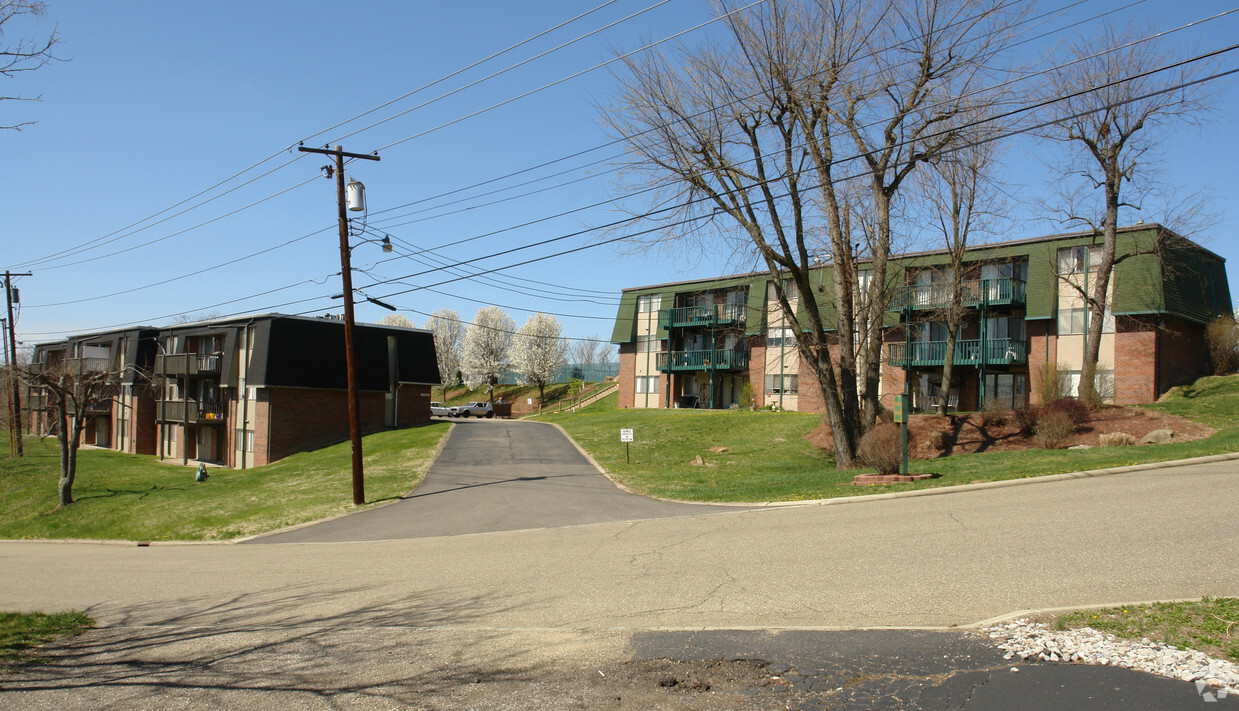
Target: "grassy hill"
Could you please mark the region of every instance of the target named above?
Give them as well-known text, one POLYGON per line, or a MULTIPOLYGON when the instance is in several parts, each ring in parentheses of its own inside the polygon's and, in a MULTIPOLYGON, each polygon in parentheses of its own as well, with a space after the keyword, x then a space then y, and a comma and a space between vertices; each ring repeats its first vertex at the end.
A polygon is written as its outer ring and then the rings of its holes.
MULTIPOLYGON (((290 456, 268 466, 244 470, 211 469, 207 483, 194 482, 195 468, 160 462, 156 457, 85 448, 80 449, 73 505, 55 510, 59 448, 55 439, 25 438, 25 457, 0 459, 0 538, 68 538, 138 540, 197 540, 226 539, 259 533, 352 511, 351 452, 348 442, 290 456)), ((437 422, 422 427, 381 432, 363 438, 367 505, 392 500, 415 488, 428 468, 439 441, 448 431, 449 423, 437 422)), ((7 450, 7 435, 0 435, 0 447, 7 450)))
POLYGON ((703 501, 793 501, 1031 477, 1239 451, 1239 376, 1208 377, 1167 394, 1160 402, 1146 407, 1202 422, 1219 430, 1207 439, 1172 444, 1093 448, 1088 450, 1035 450, 970 454, 911 462, 912 471, 939 474, 940 478, 915 483, 868 486, 851 485, 853 475, 870 470, 836 471, 833 459, 804 438, 820 421, 820 415, 801 413, 642 409, 617 409, 615 396, 579 412, 541 418, 562 425, 612 476, 630 488, 657 497, 703 501), (626 453, 619 436, 620 428, 633 428, 635 441, 626 453), (710 451, 723 446, 727 451, 710 451))

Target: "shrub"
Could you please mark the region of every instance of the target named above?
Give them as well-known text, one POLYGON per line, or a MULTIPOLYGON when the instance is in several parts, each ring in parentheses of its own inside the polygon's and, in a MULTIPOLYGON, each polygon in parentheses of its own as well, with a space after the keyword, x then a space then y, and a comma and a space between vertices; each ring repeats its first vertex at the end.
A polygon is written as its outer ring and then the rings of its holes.
POLYGON ((1043 405, 1053 402, 1062 397, 1062 388, 1060 370, 1057 364, 1045 363, 1036 369, 1038 377, 1035 383, 1036 387, 1037 401, 1043 405))
POLYGON ((999 399, 991 399, 986 403, 981 416, 982 424, 987 427, 997 427, 1005 425, 1008 421, 1011 415, 1011 408, 1007 402, 999 399))
POLYGON ((1042 408, 1043 413, 1060 412, 1069 417, 1073 424, 1080 424, 1088 420, 1089 416, 1089 408, 1081 401, 1074 398, 1064 397, 1053 401, 1042 408))
POLYGON ((1039 406, 1030 404, 1014 412, 1015 422, 1021 434, 1025 436, 1032 436, 1036 430, 1036 425, 1041 413, 1041 409, 1039 406))
POLYGON ((1209 352, 1210 361, 1215 375, 1223 375, 1239 371, 1239 326, 1232 317, 1222 316, 1209 323, 1206 329, 1205 336, 1209 352))
POLYGON ((1104 447, 1125 446, 1131 446, 1136 444, 1137 440, 1134 436, 1124 432, 1114 432, 1112 433, 1104 433, 1099 436, 1099 445, 1104 447))
POLYGON ((874 467, 881 474, 893 474, 899 472, 902 456, 901 427, 893 424, 882 424, 873 428, 861 438, 858 449, 858 453, 862 461, 868 466, 874 467))
POLYGON ((951 436, 946 430, 934 430, 929 433, 926 440, 928 445, 937 452, 944 452, 950 444, 951 436))
POLYGON ((1068 414, 1060 410, 1058 411, 1045 411, 1038 419, 1034 436, 1034 441, 1038 447, 1046 449, 1057 449, 1063 446, 1075 431, 1076 425, 1068 414))

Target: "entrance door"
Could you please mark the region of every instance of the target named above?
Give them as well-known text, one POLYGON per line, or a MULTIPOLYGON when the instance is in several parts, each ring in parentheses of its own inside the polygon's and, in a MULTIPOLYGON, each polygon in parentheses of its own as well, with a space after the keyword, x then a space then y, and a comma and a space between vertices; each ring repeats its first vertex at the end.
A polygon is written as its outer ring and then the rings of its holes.
POLYGON ((110 419, 105 417, 95 418, 95 440, 94 444, 99 447, 110 448, 111 444, 110 439, 110 419))

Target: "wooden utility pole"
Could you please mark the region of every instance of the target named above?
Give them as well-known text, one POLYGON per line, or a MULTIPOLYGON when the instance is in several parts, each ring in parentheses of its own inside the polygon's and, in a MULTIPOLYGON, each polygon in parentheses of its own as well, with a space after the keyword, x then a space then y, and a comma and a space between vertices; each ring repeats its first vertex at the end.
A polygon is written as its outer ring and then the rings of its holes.
POLYGON ((354 347, 354 324, 353 291, 351 277, 351 262, 344 176, 344 157, 377 161, 379 156, 344 152, 340 145, 332 149, 318 149, 299 146, 299 152, 329 155, 335 158, 335 174, 337 191, 339 234, 343 289, 348 410, 352 460, 353 504, 360 505, 365 503, 359 398, 354 347))
POLYGON ((15 333, 15 324, 13 316, 13 292, 11 282, 12 276, 32 276, 31 272, 15 274, 5 270, 5 289, 7 308, 7 320, 9 365, 11 384, 11 406, 12 410, 10 420, 11 435, 10 439, 12 451, 18 457, 23 456, 22 428, 19 379, 13 376, 13 369, 17 367, 17 359, 15 333))

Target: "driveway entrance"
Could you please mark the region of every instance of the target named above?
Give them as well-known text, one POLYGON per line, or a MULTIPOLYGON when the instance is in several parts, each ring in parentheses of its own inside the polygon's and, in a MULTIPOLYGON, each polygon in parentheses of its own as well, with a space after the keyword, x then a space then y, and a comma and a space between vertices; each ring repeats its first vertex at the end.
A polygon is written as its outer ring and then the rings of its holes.
POLYGON ((419 487, 397 503, 296 530, 257 538, 251 543, 323 542, 398 539, 518 530, 692 515, 737 510, 733 508, 670 503, 623 492, 594 468, 556 427, 537 422, 473 419, 456 422, 441 453, 419 487))

